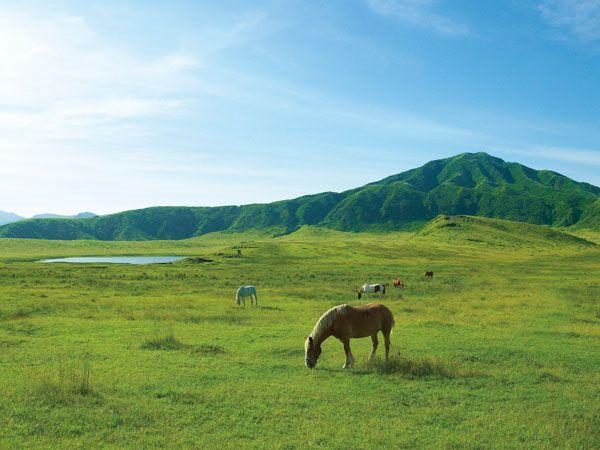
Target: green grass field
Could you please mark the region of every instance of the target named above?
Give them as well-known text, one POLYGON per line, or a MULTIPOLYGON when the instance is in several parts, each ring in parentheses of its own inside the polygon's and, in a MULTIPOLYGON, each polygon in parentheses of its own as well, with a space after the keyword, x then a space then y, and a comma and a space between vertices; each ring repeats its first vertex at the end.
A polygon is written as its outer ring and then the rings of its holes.
MULTIPOLYGON (((216 234, 183 241, 127 242, 0 240, 0 447, 171 447, 274 448, 488 447, 600 448, 600 375, 600 248, 586 241, 568 238, 529 225, 512 229, 509 222, 483 220, 428 228, 421 233, 345 233, 305 227, 290 235, 274 238, 262 233, 216 234), (384 302, 395 314, 396 326, 392 335, 392 360, 389 366, 366 364, 371 339, 351 341, 357 364, 351 371, 340 370, 345 358, 339 341, 327 340, 317 370, 304 368, 303 341, 322 312, 338 303, 358 304, 354 291, 363 282, 387 282, 398 275, 408 287, 401 293, 390 288, 384 302), (145 266, 41 264, 34 261, 43 257, 116 254, 187 255, 213 260, 145 266), (258 285, 260 308, 234 306, 235 288, 248 282, 258 285), (433 280, 423 279, 424 270, 434 270, 433 280), (242 258, 233 257, 241 247, 242 258)), ((593 241, 599 234, 585 231, 579 235, 593 241)))

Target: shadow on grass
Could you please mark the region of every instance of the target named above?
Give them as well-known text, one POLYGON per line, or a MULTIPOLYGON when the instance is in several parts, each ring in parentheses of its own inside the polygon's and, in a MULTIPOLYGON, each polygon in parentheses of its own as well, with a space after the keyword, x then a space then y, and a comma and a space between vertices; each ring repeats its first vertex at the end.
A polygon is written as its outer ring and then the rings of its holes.
POLYGON ((194 345, 183 343, 174 335, 173 331, 168 331, 166 334, 152 338, 143 343, 140 348, 144 350, 164 350, 168 351, 179 350, 188 350, 196 354, 211 356, 225 354, 226 352, 225 348, 219 345, 213 344, 204 344, 194 345))
POLYGON ((193 352, 198 354, 207 355, 214 355, 225 354, 226 352, 225 348, 221 346, 213 344, 201 344, 193 347, 193 352))
POLYGON ((435 357, 408 355, 399 352, 395 355, 391 355, 387 364, 380 358, 367 362, 363 365, 353 370, 354 373, 361 374, 373 373, 383 375, 398 375, 407 378, 415 379, 418 378, 461 378, 478 376, 479 374, 473 370, 464 368, 457 362, 435 357))
POLYGON ((174 336, 173 332, 169 332, 163 336, 157 336, 152 339, 148 340, 141 345, 141 349, 148 350, 179 350, 188 347, 188 346, 180 341, 174 336))
POLYGON ((52 312, 52 308, 43 305, 41 306, 26 308, 21 307, 10 310, 4 311, 0 311, 0 321, 11 321, 25 319, 29 318, 35 315, 41 315, 48 314, 52 312))
POLYGON ((257 309, 271 310, 278 311, 282 311, 284 310, 280 307, 276 306, 268 306, 261 305, 257 306, 257 309))
POLYGON ((229 315, 222 314, 224 315, 208 316, 202 316, 196 315, 194 316, 190 316, 180 319, 182 321, 197 324, 205 322, 212 323, 217 323, 225 325, 240 325, 244 324, 248 322, 248 318, 243 316, 229 315))

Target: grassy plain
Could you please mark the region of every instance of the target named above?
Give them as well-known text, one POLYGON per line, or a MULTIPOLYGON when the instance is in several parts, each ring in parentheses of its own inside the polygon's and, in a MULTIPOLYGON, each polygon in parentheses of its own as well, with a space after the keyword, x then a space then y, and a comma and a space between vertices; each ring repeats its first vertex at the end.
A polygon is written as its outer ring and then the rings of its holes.
MULTIPOLYGON (((431 227, 424 233, 345 233, 305 227, 290 235, 274 238, 261 234, 215 234, 183 241, 128 242, 0 240, 0 447, 177 446, 239 448, 503 447, 600 448, 599 368, 600 364, 600 251, 598 246, 545 234, 543 238, 529 237, 523 229, 495 232, 478 223, 461 223, 459 227, 431 227), (396 315, 390 367, 366 364, 370 339, 352 341, 357 366, 342 372, 343 352, 340 342, 328 340, 316 371, 303 367, 303 341, 322 312, 335 304, 359 304, 353 291, 363 282, 388 282, 398 275, 408 286, 402 293, 390 289, 384 302, 396 315), (189 255, 213 260, 144 266, 47 264, 34 262, 41 257, 111 254, 189 255), (260 308, 236 308, 233 299, 236 287, 247 282, 258 285, 260 308), (435 271, 433 281, 422 278, 425 269, 435 271), (241 247, 242 258, 233 257, 241 247)), ((597 234, 585 233, 586 239, 597 240, 597 234)))

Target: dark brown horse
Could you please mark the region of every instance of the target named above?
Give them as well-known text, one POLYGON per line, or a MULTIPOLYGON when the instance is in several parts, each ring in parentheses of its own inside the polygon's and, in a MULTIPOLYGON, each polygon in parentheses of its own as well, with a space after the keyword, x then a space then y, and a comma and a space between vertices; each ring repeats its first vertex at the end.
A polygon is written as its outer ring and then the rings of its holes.
POLYGON ((433 278, 433 271, 428 271, 426 272, 425 273, 425 278, 433 278))
POLYGON ((347 305, 342 305, 332 308, 323 314, 317 322, 313 330, 306 340, 305 345, 305 363, 308 368, 315 368, 321 353, 321 345, 328 337, 333 336, 337 338, 343 343, 346 356, 346 360, 343 368, 350 368, 355 361, 350 349, 350 338, 362 338, 370 336, 372 340, 372 350, 368 359, 374 358, 378 343, 377 335, 380 330, 384 336, 385 352, 385 361, 388 361, 390 342, 390 335, 394 322, 393 314, 388 308, 381 304, 368 304, 360 307, 354 307, 347 305))

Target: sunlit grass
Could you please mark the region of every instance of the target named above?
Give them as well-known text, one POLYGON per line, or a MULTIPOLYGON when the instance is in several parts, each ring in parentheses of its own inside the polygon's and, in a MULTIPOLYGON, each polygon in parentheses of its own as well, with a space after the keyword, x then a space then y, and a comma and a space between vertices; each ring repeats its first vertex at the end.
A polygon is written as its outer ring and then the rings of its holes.
POLYGON ((478 229, 473 236, 503 245, 465 240, 458 233, 447 241, 437 234, 415 238, 411 232, 358 234, 306 228, 291 235, 275 238, 257 234, 214 235, 180 242, 67 242, 0 240, 0 447, 145 447, 306 448, 425 447, 492 448, 499 447, 599 448, 597 403, 600 285, 597 278, 600 256, 598 248, 558 240, 546 247, 544 237, 510 246, 506 232, 490 237, 478 229), (376 361, 367 363, 371 342, 368 338, 351 341, 357 364, 351 371, 341 370, 345 352, 335 337, 324 342, 322 357, 315 371, 304 368, 303 341, 322 312, 336 304, 359 304, 354 289, 364 282, 389 282, 397 276, 405 282, 405 290, 388 289, 384 302, 395 315, 390 362, 384 364, 381 338, 376 361), (43 257, 95 254, 186 255, 203 259, 151 266, 49 265, 32 262, 43 257), (257 285, 260 307, 237 307, 234 302, 236 287, 250 283, 257 285), (429 269, 436 275, 430 281, 422 275, 429 269))

